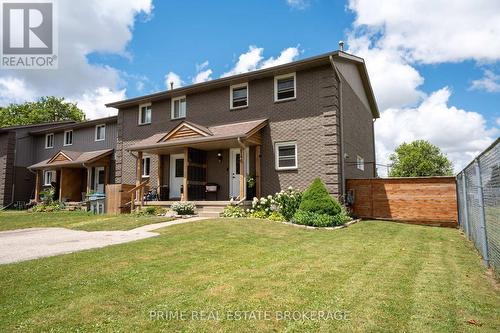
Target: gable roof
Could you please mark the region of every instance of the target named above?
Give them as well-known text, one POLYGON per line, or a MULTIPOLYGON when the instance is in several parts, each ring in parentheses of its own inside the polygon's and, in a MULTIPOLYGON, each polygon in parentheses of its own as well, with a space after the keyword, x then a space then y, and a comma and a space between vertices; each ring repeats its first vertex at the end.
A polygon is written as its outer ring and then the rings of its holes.
POLYGON ((21 129, 34 128, 46 126, 52 126, 57 127, 63 125, 75 123, 75 121, 71 120, 62 120, 64 121, 46 122, 38 123, 34 124, 22 125, 17 125, 4 127, 0 127, 0 132, 10 131, 15 130, 21 129))
POLYGON ((63 167, 83 167, 85 163, 91 163, 96 161, 102 158, 112 154, 113 149, 108 149, 106 150, 102 150, 86 152, 70 151, 62 150, 58 152, 50 158, 35 164, 28 167, 28 169, 45 169, 63 167))
POLYGON ((137 106, 141 104, 192 93, 200 92, 239 83, 250 80, 283 74, 292 71, 298 71, 322 65, 330 65, 333 67, 333 59, 336 58, 357 64, 368 98, 373 118, 379 118, 380 116, 376 101, 370 82, 364 59, 347 53, 342 51, 335 51, 316 56, 276 66, 212 80, 205 82, 190 85, 169 90, 106 104, 107 107, 122 108, 137 106))
POLYGON ((183 122, 170 131, 165 133, 159 133, 147 138, 128 148, 129 151, 134 151, 146 149, 179 146, 190 144, 199 143, 222 140, 227 140, 241 138, 243 139, 248 138, 267 125, 267 119, 254 120, 206 127, 206 131, 202 134, 177 138, 172 138, 172 133, 176 133, 181 128, 187 125, 187 124, 203 128, 202 126, 187 122, 183 122))
POLYGON ((101 118, 79 122, 75 122, 63 124, 53 127, 30 131, 30 134, 34 135, 50 133, 55 132, 62 132, 60 131, 75 129, 88 127, 92 127, 99 124, 106 124, 113 123, 117 122, 117 116, 113 116, 109 117, 101 118))

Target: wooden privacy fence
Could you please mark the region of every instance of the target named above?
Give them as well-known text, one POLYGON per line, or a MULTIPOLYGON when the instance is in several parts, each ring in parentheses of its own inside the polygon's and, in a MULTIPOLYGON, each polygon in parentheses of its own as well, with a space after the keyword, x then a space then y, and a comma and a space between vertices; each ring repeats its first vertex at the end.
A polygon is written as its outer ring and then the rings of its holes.
POLYGON ((130 204, 132 194, 129 191, 134 188, 134 185, 124 184, 107 184, 106 187, 106 213, 110 214, 114 214, 129 213, 131 209, 130 204))
POLYGON ((429 225, 456 227, 458 218, 457 207, 456 186, 455 177, 417 177, 415 178, 387 178, 365 179, 347 179, 347 190, 352 196, 354 201, 352 206, 353 212, 357 217, 383 219, 429 225))

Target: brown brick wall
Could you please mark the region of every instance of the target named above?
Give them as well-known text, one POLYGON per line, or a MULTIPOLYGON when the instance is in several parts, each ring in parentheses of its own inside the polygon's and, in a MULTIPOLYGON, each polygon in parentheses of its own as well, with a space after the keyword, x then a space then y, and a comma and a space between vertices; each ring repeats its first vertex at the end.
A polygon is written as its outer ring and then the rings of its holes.
MULTIPOLYGON (((297 73, 297 96, 296 100, 274 103, 274 81, 273 77, 249 81, 249 104, 248 108, 231 111, 229 107, 229 86, 187 96, 187 120, 205 126, 265 118, 269 119, 269 125, 262 130, 262 194, 266 196, 289 186, 305 189, 315 177, 320 177, 327 185, 332 194, 337 195, 341 192, 339 162, 339 123, 338 118, 339 102, 338 83, 330 66, 324 66, 297 73), (290 171, 275 171, 274 143, 282 141, 298 141, 298 170, 290 171)), ((120 110, 118 120, 118 131, 116 183, 135 184, 135 159, 126 149, 139 141, 159 132, 167 132, 182 121, 170 119, 170 99, 152 103, 152 125, 138 125, 138 106, 120 110)), ((157 184, 156 156, 152 155, 151 184, 157 184)))

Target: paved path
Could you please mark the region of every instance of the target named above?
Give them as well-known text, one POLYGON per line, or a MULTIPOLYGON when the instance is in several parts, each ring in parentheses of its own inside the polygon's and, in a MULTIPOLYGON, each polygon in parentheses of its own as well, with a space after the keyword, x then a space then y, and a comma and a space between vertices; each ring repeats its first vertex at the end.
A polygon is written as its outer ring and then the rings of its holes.
POLYGON ((152 237, 160 235, 152 231, 158 229, 174 225, 197 221, 207 219, 202 217, 191 217, 193 218, 182 219, 142 226, 128 231, 91 231, 93 232, 66 229, 64 228, 31 228, 0 232, 0 264, 4 264, 74 252, 84 250, 103 247, 152 237))

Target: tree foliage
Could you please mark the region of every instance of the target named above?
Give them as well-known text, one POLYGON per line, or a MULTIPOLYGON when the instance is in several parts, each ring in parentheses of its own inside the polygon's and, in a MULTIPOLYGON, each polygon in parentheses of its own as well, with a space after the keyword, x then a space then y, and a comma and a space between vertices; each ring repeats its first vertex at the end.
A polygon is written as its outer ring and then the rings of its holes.
POLYGON ((414 177, 437 176, 449 176, 453 175, 453 165, 446 155, 442 153, 438 147, 425 140, 417 140, 410 143, 404 143, 397 147, 394 153, 389 157, 393 164, 389 174, 390 177, 414 177))
POLYGON ((62 98, 51 96, 45 96, 33 102, 27 102, 20 104, 11 104, 6 107, 0 109, 0 127, 14 126, 19 125, 26 125, 38 123, 59 121, 68 120, 81 121, 85 119, 85 115, 83 111, 77 107, 76 103, 67 102, 62 98))

